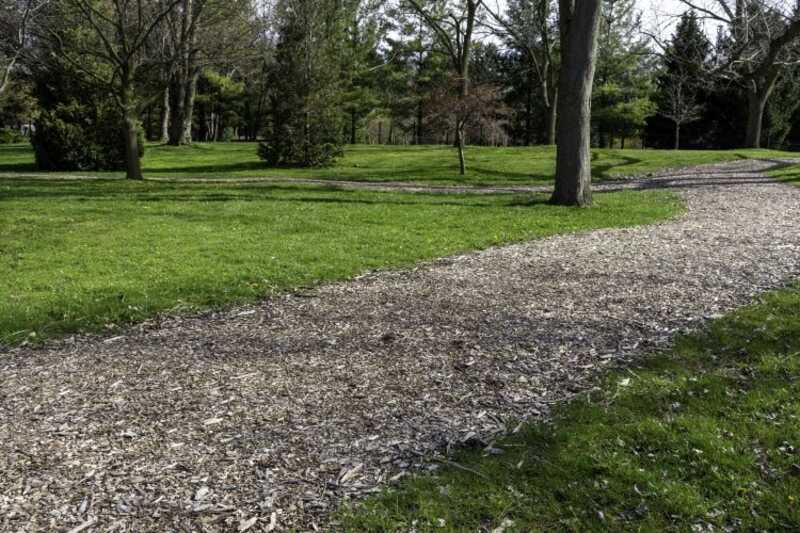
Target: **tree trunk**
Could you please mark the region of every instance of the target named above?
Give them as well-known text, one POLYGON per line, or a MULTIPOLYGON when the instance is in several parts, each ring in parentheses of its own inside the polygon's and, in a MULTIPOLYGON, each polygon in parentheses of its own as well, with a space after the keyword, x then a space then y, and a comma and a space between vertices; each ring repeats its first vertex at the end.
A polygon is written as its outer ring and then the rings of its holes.
POLYGON ((196 95, 197 84, 199 77, 199 73, 191 73, 185 93, 184 114, 184 118, 182 126, 182 140, 181 144, 192 144, 193 115, 196 95))
POLYGON ((560 18, 562 50, 562 62, 559 85, 557 138, 557 164, 555 190, 550 202, 560 205, 589 206, 592 202, 591 181, 591 160, 590 143, 591 99, 595 67, 601 7, 601 0, 560 0, 560 18))
POLYGON ((355 145, 357 141, 357 134, 356 130, 357 126, 357 116, 355 111, 351 111, 351 133, 350 144, 355 145))
POLYGON ((182 82, 183 75, 176 75, 176 80, 170 93, 172 102, 170 106, 169 133, 169 144, 175 146, 185 144, 183 135, 184 131, 183 126, 185 122, 185 99, 186 84, 182 82))
POLYGON ((134 98, 134 91, 130 79, 126 77, 128 81, 123 81, 123 86, 121 94, 121 102, 123 110, 125 127, 124 132, 125 148, 126 170, 126 178, 130 180, 143 180, 139 150, 138 130, 137 123, 138 115, 134 98))
POLYGON ((675 151, 680 149, 680 145, 681 127, 680 123, 676 122, 675 129, 675 142, 674 147, 675 151))
POLYGON ((162 105, 161 126, 161 133, 160 137, 163 144, 167 144, 169 141, 170 110, 170 93, 169 84, 164 88, 164 93, 162 105))
POLYGON ((460 125, 456 129, 456 143, 458 151, 459 163, 459 171, 461 176, 464 176, 466 172, 466 167, 464 151, 464 140, 463 129, 460 125))
POLYGON ((130 180, 143 180, 143 176, 141 168, 141 162, 139 156, 139 147, 137 122, 135 116, 130 116, 126 111, 125 125, 126 161, 126 178, 130 180))
POLYGON ((547 144, 552 146, 556 144, 557 134, 556 128, 557 126, 557 100, 550 100, 549 106, 546 110, 547 116, 547 144))
POLYGON ((748 118, 746 134, 745 147, 750 148, 761 148, 761 139, 764 114, 769 94, 765 91, 757 89, 752 89, 748 91, 748 118))

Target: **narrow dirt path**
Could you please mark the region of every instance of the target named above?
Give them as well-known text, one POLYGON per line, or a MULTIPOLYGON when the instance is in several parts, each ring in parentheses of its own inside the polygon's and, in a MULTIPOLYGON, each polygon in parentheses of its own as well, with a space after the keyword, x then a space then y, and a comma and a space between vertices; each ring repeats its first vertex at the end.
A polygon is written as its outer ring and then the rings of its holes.
POLYGON ((413 468, 433 468, 449 446, 487 442, 510 429, 513 419, 547 416, 548 406, 590 386, 598 371, 667 344, 674 334, 750 301, 756 294, 800 277, 800 188, 775 183, 760 174, 770 163, 747 161, 682 172, 649 181, 648 186, 672 187, 686 199, 689 210, 681 219, 658 225, 561 236, 442 260, 407 271, 378 273, 218 314, 145 323, 115 338, 73 338, 39 349, 17 348, 0 353, 0 531, 55 531, 93 523, 97 531, 232 531, 256 518, 250 531, 319 526, 340 501, 375 490, 413 468))

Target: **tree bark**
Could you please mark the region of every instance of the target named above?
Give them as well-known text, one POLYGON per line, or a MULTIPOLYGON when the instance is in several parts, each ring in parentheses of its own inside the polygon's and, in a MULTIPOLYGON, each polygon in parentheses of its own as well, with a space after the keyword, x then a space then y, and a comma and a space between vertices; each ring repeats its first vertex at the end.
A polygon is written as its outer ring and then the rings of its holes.
POLYGON ((547 139, 546 141, 548 145, 555 145, 557 140, 557 101, 550 101, 549 106, 546 110, 547 116, 547 139))
POLYGON ((680 147, 681 126, 679 122, 676 122, 675 127, 675 140, 674 149, 679 151, 680 147))
POLYGON ((130 180, 143 180, 139 150, 138 127, 138 114, 134 96, 134 92, 131 81, 124 84, 121 93, 121 102, 124 116, 125 130, 124 134, 125 146, 126 172, 126 178, 130 180))
POLYGON ((750 148, 761 148, 761 142, 764 114, 767 102, 771 91, 758 90, 760 88, 753 88, 748 91, 748 117, 745 143, 745 147, 750 148))
POLYGON ((168 83, 164 90, 162 106, 161 125, 161 135, 160 135, 162 144, 167 144, 170 140, 169 136, 170 116, 170 89, 168 83))
POLYGON ((560 0, 560 19, 562 50, 562 63, 559 85, 557 138, 557 162, 555 190, 550 202, 559 205, 588 206, 592 204, 590 138, 591 100, 595 67, 601 7, 601 0, 560 0))
POLYGON ((191 74, 188 85, 185 92, 185 100, 183 108, 184 112, 183 128, 183 135, 182 144, 191 144, 192 140, 193 119, 197 85, 199 77, 199 73, 195 72, 191 74))

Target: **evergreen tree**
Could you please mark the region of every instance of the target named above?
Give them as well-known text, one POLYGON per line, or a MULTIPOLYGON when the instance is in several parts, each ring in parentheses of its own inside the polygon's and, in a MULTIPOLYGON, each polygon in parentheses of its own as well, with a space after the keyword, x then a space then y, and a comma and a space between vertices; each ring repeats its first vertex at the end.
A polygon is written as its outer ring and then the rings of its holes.
POLYGON ((379 106, 378 85, 378 71, 386 66, 378 51, 379 46, 390 26, 383 16, 383 0, 347 0, 342 4, 345 23, 344 32, 344 40, 341 44, 342 72, 342 86, 346 89, 343 98, 343 110, 346 115, 347 128, 350 144, 356 144, 359 139, 358 133, 362 127, 362 121, 372 110, 379 106))
POLYGON ((341 35, 341 19, 340 2, 333 0, 321 0, 312 4, 303 0, 279 0, 276 9, 279 22, 275 62, 269 77, 273 93, 271 99, 272 126, 268 141, 260 146, 259 155, 271 165, 320 166, 329 164, 342 153, 342 135, 341 92, 339 88, 340 64, 337 52, 341 35))
POLYGON ((637 10, 635 0, 603 0, 595 86, 593 98, 593 122, 601 146, 614 146, 614 138, 619 138, 624 146, 625 138, 641 136, 648 117, 655 113, 657 107, 651 98, 653 92, 651 55, 646 42, 641 33, 641 13, 637 10))
MULTIPOLYGON (((707 99, 709 86, 707 79, 707 74, 710 68, 711 44, 704 32, 694 11, 689 11, 683 14, 670 41, 665 48, 661 67, 662 71, 657 80, 657 93, 655 98, 659 106, 660 116, 648 122, 648 136, 657 138, 655 143, 662 146, 669 146, 667 138, 674 138, 673 148, 681 147, 681 132, 684 127, 701 119, 703 109, 700 103, 707 99), (673 135, 667 134, 666 129, 671 126, 673 135)), ((690 131, 690 136, 683 136, 689 139, 689 145, 693 145, 699 133, 695 131, 690 131)))

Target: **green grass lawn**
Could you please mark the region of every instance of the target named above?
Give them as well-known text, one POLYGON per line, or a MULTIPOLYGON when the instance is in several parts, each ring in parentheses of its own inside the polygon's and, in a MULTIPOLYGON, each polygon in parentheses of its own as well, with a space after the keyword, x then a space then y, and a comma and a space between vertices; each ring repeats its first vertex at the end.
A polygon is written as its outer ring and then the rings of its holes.
POLYGON ((506 533, 536 531, 800 531, 800 286, 770 295, 765 301, 713 323, 706 332, 681 339, 672 352, 654 357, 643 368, 611 375, 600 390, 578 399, 559 411, 552 424, 530 425, 514 437, 494 445, 506 451, 500 456, 487 456, 480 450, 464 451, 456 461, 481 475, 453 468, 434 475, 420 475, 342 514, 341 518, 349 531, 490 531, 505 524, 506 533))
POLYGON ((129 182, 124 180, 0 180, 0 344, 85 330, 96 330, 149 317, 159 312, 192 310, 251 300, 294 287, 349 277, 369 269, 406 266, 418 261, 497 244, 595 228, 641 224, 669 218, 683 209, 676 197, 664 192, 597 194, 596 207, 584 210, 553 207, 544 203, 546 197, 478 196, 377 193, 242 183, 129 182))
MULTIPOLYGON (((205 144, 200 143, 187 147, 149 145, 143 163, 146 177, 177 178, 231 178, 254 177, 319 178, 339 180, 419 182, 446 185, 460 184, 477 185, 515 185, 549 183, 554 178, 554 147, 507 148, 467 147, 468 176, 459 177, 456 153, 452 148, 440 146, 375 146, 359 145, 346 148, 346 155, 334 166, 321 169, 268 168, 256 155, 256 143, 231 143, 205 144)), ((598 180, 628 175, 643 174, 669 168, 755 157, 792 157, 790 153, 760 150, 704 151, 614 150, 593 150, 593 173, 598 180)), ((16 172, 34 169, 32 149, 26 145, 0 145, 0 172, 16 172)), ((121 173, 90 173, 105 176, 119 176, 121 173)))
POLYGON ((779 169, 770 174, 782 181, 800 186, 800 165, 794 165, 779 169))

